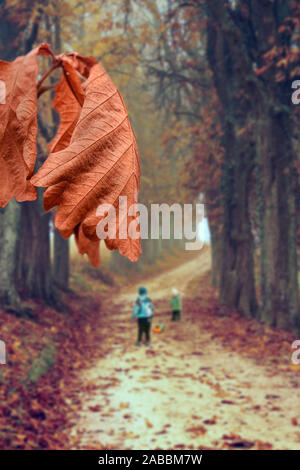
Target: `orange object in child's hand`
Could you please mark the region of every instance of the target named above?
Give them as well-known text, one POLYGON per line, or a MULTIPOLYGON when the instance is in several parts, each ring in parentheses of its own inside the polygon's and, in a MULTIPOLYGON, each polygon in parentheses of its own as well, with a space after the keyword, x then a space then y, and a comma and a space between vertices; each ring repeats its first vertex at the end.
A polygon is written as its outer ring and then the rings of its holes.
POLYGON ((156 324, 153 329, 153 332, 156 333, 161 333, 164 329, 164 325, 162 325, 156 324))

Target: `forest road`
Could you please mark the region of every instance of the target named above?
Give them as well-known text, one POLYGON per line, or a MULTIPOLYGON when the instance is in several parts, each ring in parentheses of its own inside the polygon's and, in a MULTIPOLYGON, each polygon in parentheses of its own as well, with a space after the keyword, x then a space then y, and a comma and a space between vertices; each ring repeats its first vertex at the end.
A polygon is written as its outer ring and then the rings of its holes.
POLYGON ((135 347, 136 337, 136 324, 129 321, 136 296, 137 286, 127 289, 115 301, 113 317, 105 315, 105 304, 101 313, 103 317, 103 341, 107 347, 107 351, 95 366, 81 373, 80 380, 89 388, 78 395, 80 410, 71 434, 83 448, 95 447, 101 449, 199 449, 203 448, 226 449, 230 448, 275 449, 300 449, 300 429, 292 424, 300 413, 300 384, 299 375, 292 380, 283 374, 277 375, 268 367, 261 366, 250 359, 240 356, 237 351, 226 350, 201 327, 201 320, 197 323, 189 321, 189 312, 183 308, 182 321, 177 323, 170 322, 170 312, 167 313, 171 287, 175 286, 188 296, 188 283, 200 274, 205 274, 210 268, 210 253, 207 248, 182 265, 145 281, 152 300, 165 299, 163 312, 157 312, 157 321, 165 323, 165 332, 152 335, 151 347, 135 347))

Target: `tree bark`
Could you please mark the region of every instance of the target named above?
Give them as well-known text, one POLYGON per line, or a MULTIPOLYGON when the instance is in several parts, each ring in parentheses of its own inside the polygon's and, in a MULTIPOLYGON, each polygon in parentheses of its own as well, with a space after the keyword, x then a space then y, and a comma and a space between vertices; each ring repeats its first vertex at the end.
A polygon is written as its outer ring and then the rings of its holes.
POLYGON ((62 237, 57 229, 55 229, 54 234, 54 281, 57 286, 58 287, 63 290, 68 290, 69 286, 69 239, 65 239, 62 237))
POLYGON ((42 190, 38 189, 38 200, 31 202, 23 202, 21 208, 21 220, 22 234, 20 242, 20 270, 22 277, 23 284, 26 289, 29 296, 33 298, 40 298, 46 301, 47 303, 52 304, 54 299, 53 282, 50 257, 50 235, 49 230, 50 214, 44 212, 42 204, 42 190))
POLYGON ((143 253, 141 255, 140 259, 142 264, 145 265, 151 265, 155 264, 156 257, 155 253, 156 253, 155 247, 159 240, 158 240, 144 239, 146 240, 142 240, 142 249, 143 253))
POLYGON ((220 234, 217 226, 216 228, 213 224, 210 226, 211 248, 211 281, 212 285, 218 288, 220 287, 221 276, 222 254, 222 239, 221 232, 220 234))
POLYGON ((223 110, 222 116, 224 133, 223 138, 223 145, 225 152, 221 186, 222 190, 223 219, 222 238, 222 261, 220 279, 220 299, 221 303, 231 308, 235 308, 247 316, 254 317, 257 313, 257 304, 255 291, 253 253, 254 247, 250 224, 248 201, 249 193, 249 184, 255 162, 255 149, 246 131, 251 111, 251 104, 248 93, 241 93, 245 86, 245 75, 252 69, 241 49, 240 37, 234 25, 229 24, 223 29, 223 22, 226 17, 223 3, 217 0, 208 2, 209 19, 208 24, 207 55, 213 74, 216 88, 223 110))
POLYGON ((124 256, 120 254, 118 250, 114 250, 111 254, 110 262, 110 266, 113 271, 122 273, 123 274, 128 274, 130 277, 130 273, 134 273, 139 272, 140 268, 140 263, 136 262, 132 262, 127 258, 124 256))
MULTIPOLYGON (((251 230, 248 200, 249 194, 249 186, 252 170, 251 164, 253 152, 249 145, 236 137, 236 129, 232 128, 231 123, 227 123, 224 137, 225 141, 225 161, 222 182, 224 188, 223 199, 223 232, 222 261, 220 279, 220 301, 226 306, 235 308, 247 316, 252 317, 256 316, 257 306, 255 290, 253 257, 254 251, 254 245, 251 230)), ((240 119, 236 121, 242 128, 243 124, 240 119)))
POLYGON ((0 210, 0 238, 1 242, 0 259, 0 297, 1 295, 5 307, 12 308, 14 311, 21 312, 21 304, 19 295, 16 286, 16 258, 17 236, 19 228, 20 212, 20 205, 13 199, 5 208, 0 210))
POLYGON ((292 134, 290 117, 285 113, 277 114, 272 106, 267 111, 263 113, 258 121, 258 140, 259 170, 261 175, 262 191, 262 252, 261 265, 262 277, 261 281, 262 295, 262 308, 261 319, 271 325, 291 329, 300 329, 299 303, 297 279, 296 223, 296 183, 291 166, 294 157, 290 138, 292 134))
MULTIPOLYGON (((261 319, 272 325, 300 331, 299 301, 297 275, 296 227, 297 223, 296 204, 296 179, 293 165, 296 157, 293 141, 294 114, 295 108, 291 103, 291 73, 296 64, 287 62, 288 71, 278 80, 278 57, 258 79, 258 87, 259 99, 256 109, 259 184, 261 195, 261 246, 262 250, 261 269, 262 312, 261 319)), ((256 61, 259 67, 263 67, 265 63, 264 53, 270 48, 270 40, 274 42, 274 47, 278 50, 291 48, 293 40, 292 23, 283 35, 279 33, 280 27, 288 23, 293 16, 293 1, 287 0, 273 5, 265 0, 254 0, 252 7, 253 27, 257 32, 257 45, 256 50, 251 52, 256 54, 256 61)))

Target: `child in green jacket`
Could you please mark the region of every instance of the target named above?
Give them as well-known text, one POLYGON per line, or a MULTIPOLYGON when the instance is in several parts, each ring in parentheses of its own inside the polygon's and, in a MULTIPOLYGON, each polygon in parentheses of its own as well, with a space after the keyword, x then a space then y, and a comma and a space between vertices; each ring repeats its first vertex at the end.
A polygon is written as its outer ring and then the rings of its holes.
POLYGON ((181 302, 181 298, 179 293, 177 289, 173 287, 172 292, 172 296, 170 300, 170 306, 172 310, 172 321, 180 321, 182 305, 181 302))

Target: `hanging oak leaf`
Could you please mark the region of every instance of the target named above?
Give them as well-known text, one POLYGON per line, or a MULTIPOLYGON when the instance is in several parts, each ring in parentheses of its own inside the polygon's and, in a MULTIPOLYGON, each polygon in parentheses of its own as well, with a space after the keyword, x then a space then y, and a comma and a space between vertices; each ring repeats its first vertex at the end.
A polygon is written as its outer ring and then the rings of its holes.
POLYGON ((38 71, 37 55, 50 55, 49 47, 43 44, 24 56, 20 56, 12 62, 0 61, 0 80, 5 84, 5 102, 0 105, 0 164, 1 168, 0 177, 0 206, 3 207, 14 197, 19 201, 32 200, 36 199, 36 190, 30 181, 34 169, 36 157, 37 111, 37 91, 36 82, 38 71))
MULTIPOLYGON (((86 59, 76 53, 62 60, 65 73, 68 66, 68 77, 70 86, 77 100, 80 92, 81 82, 76 81, 74 73, 70 67, 76 64, 77 71, 88 79, 82 84, 84 100, 79 119, 75 126, 69 145, 60 151, 52 152, 46 161, 31 181, 37 186, 47 187, 44 197, 44 203, 46 210, 58 205, 55 221, 56 226, 64 237, 68 237, 74 232, 81 252, 90 253, 95 263, 95 249, 98 244, 96 229, 98 223, 103 216, 97 216, 97 208, 102 204, 111 204, 117 209, 117 221, 124 222, 119 206, 119 196, 127 196, 129 205, 136 203, 140 176, 139 160, 136 141, 122 97, 102 66, 89 58, 86 59), (88 248, 87 240, 92 240, 92 249, 88 248)), ((121 238, 118 229, 116 239, 105 241, 110 249, 117 249, 134 262, 141 252, 140 237, 134 240, 129 237, 121 238)), ((127 213, 126 218, 129 223, 136 219, 136 213, 127 218, 127 213)))
POLYGON ((65 62, 64 67, 64 72, 62 75, 61 79, 55 88, 55 94, 53 104, 54 109, 58 112, 60 119, 58 130, 54 138, 49 146, 50 152, 56 152, 62 150, 67 147, 70 143, 72 135, 79 118, 84 97, 83 91, 81 87, 81 80, 72 66, 65 62), (77 94, 74 93, 73 89, 77 89, 77 94), (71 88, 70 83, 75 85, 71 88))
POLYGON ((93 241, 85 236, 82 229, 82 223, 74 229, 76 245, 77 243, 79 253, 83 255, 87 253, 91 265, 97 267, 100 263, 100 240, 93 241))
MULTIPOLYGON (((56 135, 49 146, 51 152, 56 152, 62 150, 67 147, 70 143, 72 135, 79 118, 84 99, 84 93, 82 87, 82 82, 73 65, 76 65, 75 60, 72 56, 61 55, 60 58, 63 68, 63 73, 60 81, 55 88, 55 96, 53 102, 53 106, 59 114, 60 122, 56 135)), ((93 266, 98 266, 100 262, 99 240, 93 241, 87 238, 84 234, 81 225, 74 230, 75 238, 79 253, 88 255, 90 262, 93 266)), ((47 194, 44 203, 46 211, 55 205, 58 205, 61 194, 66 186, 67 182, 63 182, 47 188, 47 194)))

